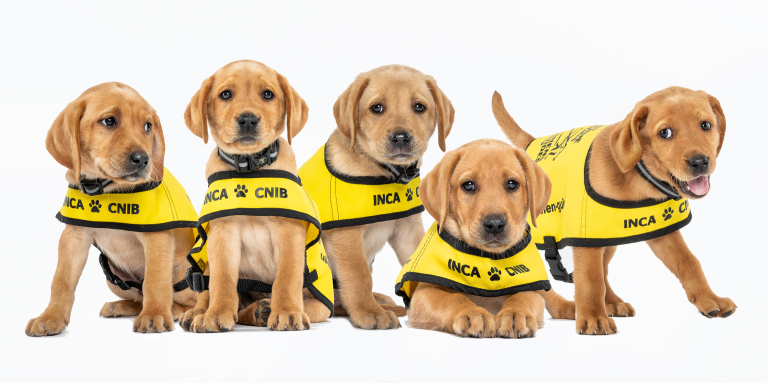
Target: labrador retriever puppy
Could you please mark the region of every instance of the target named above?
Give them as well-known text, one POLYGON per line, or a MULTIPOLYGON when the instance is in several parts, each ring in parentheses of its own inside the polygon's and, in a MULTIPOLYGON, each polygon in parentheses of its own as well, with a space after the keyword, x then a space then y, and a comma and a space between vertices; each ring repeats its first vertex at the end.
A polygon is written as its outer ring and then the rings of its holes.
MULTIPOLYGON (((329 309, 303 289, 307 226, 305 221, 284 217, 235 215, 213 219, 209 224, 207 245, 208 265, 206 273, 210 272, 210 289, 202 293, 195 308, 184 314, 181 324, 184 329, 199 333, 231 331, 236 323, 266 327, 272 330, 308 330, 311 322, 323 322, 332 315, 329 309), (245 292, 238 294, 238 279, 260 280, 273 285, 271 294, 245 292)), ((254 171, 271 170, 285 171, 295 176, 297 172, 295 155, 290 145, 291 140, 302 130, 308 119, 308 107, 284 76, 260 62, 244 60, 227 64, 203 82, 201 88, 194 94, 184 115, 187 127, 206 143, 210 134, 217 146, 211 154, 206 167, 206 178, 217 172, 235 172, 234 166, 222 160, 218 149, 229 155, 249 155, 263 151, 279 140, 279 151, 275 161, 254 171), (281 137, 287 126, 287 140, 281 137)))
MULTIPOLYGON (((572 279, 575 284, 575 304, 558 312, 549 312, 556 318, 575 319, 578 334, 612 334, 618 330, 612 316, 635 316, 635 309, 613 291, 607 279, 608 265, 615 255, 617 245, 645 240, 653 252, 680 281, 690 302, 706 317, 729 317, 738 308, 731 299, 717 296, 710 288, 700 264, 686 244, 679 229, 691 220, 687 199, 699 199, 706 196, 710 188, 710 176, 714 172, 726 131, 726 120, 719 100, 707 93, 679 87, 671 87, 652 94, 639 102, 623 121, 603 127, 599 126, 581 128, 537 139, 521 129, 507 112, 498 93, 493 96, 493 113, 513 144, 528 151, 548 173, 556 190, 560 181, 549 171, 583 173, 581 190, 587 187, 588 202, 596 209, 612 208, 622 214, 607 214, 594 220, 588 217, 583 223, 587 227, 596 227, 598 220, 615 226, 604 230, 628 231, 646 226, 645 233, 634 238, 591 239, 569 238, 559 245, 573 246, 574 268, 572 279), (558 162, 557 158, 568 158, 567 151, 586 152, 586 160, 558 162), (633 209, 660 209, 657 214, 631 219, 633 209), (686 220, 666 226, 665 222, 674 222, 687 216, 686 220)), ((579 205, 553 190, 551 204, 556 208, 564 205, 563 209, 554 209, 544 217, 553 221, 579 205)), ((544 299, 562 301, 561 297, 551 290, 544 299)), ((540 221, 537 231, 547 226, 540 221)), ((556 254, 555 248, 546 251, 556 254)), ((569 184, 569 189, 578 189, 569 184)))
MULTIPOLYGON (((427 149, 429 140, 437 126, 439 147, 444 151, 446 138, 450 132, 454 119, 454 108, 433 78, 413 68, 401 65, 388 65, 360 74, 339 97, 333 108, 337 126, 325 146, 323 170, 333 173, 330 182, 337 186, 339 180, 345 181, 348 185, 397 184, 403 174, 421 166, 421 158, 427 149)), ((352 325, 365 329, 389 329, 401 327, 396 315, 405 316, 405 310, 386 295, 372 292, 371 266, 377 253, 389 242, 402 265, 417 247, 424 233, 420 212, 424 210, 419 202, 415 208, 393 214, 362 218, 367 224, 348 223, 340 227, 330 227, 324 217, 322 239, 328 253, 330 264, 339 287, 336 291, 335 315, 349 315, 352 325)), ((410 188, 415 182, 405 183, 409 190, 380 196, 381 200, 376 200, 376 189, 366 189, 375 195, 363 195, 338 202, 356 209, 372 209, 371 204, 381 207, 418 201, 418 188, 410 188), (398 196, 394 199, 383 199, 398 196)), ((328 189, 328 182, 311 184, 311 178, 318 169, 308 168, 309 162, 301 167, 300 174, 313 198, 323 208, 325 201, 316 196, 328 189)))
MULTIPOLYGON (((177 222, 170 224, 184 227, 152 232, 89 227, 59 218, 66 223, 58 246, 58 263, 52 284, 50 303, 40 316, 29 321, 25 333, 30 336, 57 335, 68 325, 75 296, 75 289, 86 262, 90 247, 94 245, 108 256, 109 267, 123 281, 143 284, 141 291, 136 288, 124 290, 111 283, 106 286, 122 300, 105 303, 99 315, 105 317, 137 316, 133 325, 133 331, 144 333, 172 331, 176 319, 195 304, 196 295, 189 290, 173 292, 173 282, 183 280, 186 267, 185 256, 193 244, 193 230, 196 214, 190 202, 191 220, 185 223, 177 222)), ((89 88, 60 113, 49 130, 46 141, 46 147, 55 160, 68 169, 64 176, 72 189, 78 189, 82 180, 99 180, 104 184, 102 201, 107 200, 110 193, 130 193, 148 185, 154 185, 163 180, 165 147, 161 123, 154 109, 132 87, 112 81, 89 88)), ((94 196, 90 208, 86 200, 85 206, 72 204, 78 210, 99 211, 98 196, 94 196)), ((110 208, 105 202, 101 208, 102 217, 108 216, 110 208)))
POLYGON ((524 151, 498 140, 480 139, 447 153, 421 182, 421 198, 426 210, 438 221, 437 234, 424 239, 422 246, 411 258, 401 274, 401 280, 410 279, 412 293, 405 294, 399 287, 398 295, 410 300, 408 315, 413 328, 442 331, 458 335, 479 338, 495 337, 512 338, 533 337, 543 322, 544 301, 536 290, 550 288, 545 268, 535 245, 530 242, 530 232, 526 221, 529 211, 534 227, 536 217, 544 210, 550 197, 551 184, 546 174, 524 151), (415 264, 428 262, 433 241, 442 241, 451 247, 436 248, 435 263, 419 268, 415 264), (450 264, 460 261, 461 267, 449 267, 442 275, 426 274, 434 271, 446 261, 450 264), (424 282, 436 278, 436 283, 424 282))

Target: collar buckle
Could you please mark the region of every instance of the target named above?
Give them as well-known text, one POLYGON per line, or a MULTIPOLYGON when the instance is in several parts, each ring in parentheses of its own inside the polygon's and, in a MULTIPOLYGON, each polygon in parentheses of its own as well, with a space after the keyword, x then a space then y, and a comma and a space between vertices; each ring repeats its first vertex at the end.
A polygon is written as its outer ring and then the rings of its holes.
POLYGON ((104 193, 103 183, 98 180, 99 179, 93 180, 80 179, 80 191, 89 196, 94 196, 99 195, 104 193))

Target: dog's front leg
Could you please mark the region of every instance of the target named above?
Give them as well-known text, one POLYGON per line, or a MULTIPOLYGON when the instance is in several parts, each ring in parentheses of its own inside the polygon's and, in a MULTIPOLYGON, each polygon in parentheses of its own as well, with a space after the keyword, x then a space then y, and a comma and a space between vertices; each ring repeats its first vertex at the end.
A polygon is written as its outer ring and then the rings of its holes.
POLYGON ((464 337, 483 338, 495 337, 496 331, 495 317, 484 308, 478 306, 462 293, 439 286, 427 283, 419 283, 413 295, 410 306, 409 313, 410 325, 415 328, 448 332, 464 337))
POLYGON ((134 321, 133 332, 148 333, 173 331, 174 325, 172 310, 173 298, 173 264, 174 246, 172 234, 167 232, 146 233, 139 237, 143 244, 145 259, 145 279, 143 285, 143 307, 141 312, 134 321))
POLYGON ((49 304, 40 316, 29 321, 24 332, 29 336, 40 336, 57 335, 65 329, 69 322, 75 297, 75 290, 87 260, 89 249, 94 240, 92 231, 87 228, 67 225, 61 235, 58 247, 58 262, 51 287, 51 295, 49 304))
POLYGON ((273 252, 279 255, 278 269, 272 291, 271 312, 268 319, 267 327, 271 330, 285 331, 296 330, 305 330, 310 328, 310 321, 308 316, 303 310, 303 295, 302 291, 304 278, 306 231, 305 222, 297 220, 284 218, 277 218, 276 229, 276 237, 273 248, 273 252))
POLYGON ((331 258, 331 264, 335 265, 334 274, 340 285, 340 293, 342 305, 350 316, 350 320, 355 327, 366 329, 386 329, 399 328, 401 325, 394 312, 382 308, 375 300, 372 290, 372 277, 367 263, 362 228, 358 227, 348 227, 329 230, 323 232, 323 241, 331 258))
POLYGON ((539 327, 543 325, 544 298, 536 292, 527 291, 510 295, 504 302, 502 308, 496 316, 495 321, 497 325, 496 335, 505 338, 523 338, 534 337, 539 327))
POLYGON ((679 230, 665 236, 646 241, 653 252, 680 281, 687 295, 688 300, 695 305, 702 315, 710 318, 715 317, 727 317, 733 314, 737 307, 730 298, 722 298, 714 294, 709 285, 699 262, 687 246, 679 230))
MULTIPOLYGON (((219 332, 226 332, 232 330, 237 320, 239 297, 237 291, 237 282, 239 278, 239 271, 242 252, 242 246, 239 228, 235 222, 228 222, 231 217, 211 221, 209 228, 207 247, 208 253, 208 269, 210 269, 210 277, 209 294, 210 304, 205 314, 194 317, 190 329, 196 333, 219 332)), ((205 300, 201 296, 199 300, 205 300)))
POLYGON ((604 335, 616 333, 617 329, 614 320, 607 315, 605 304, 606 289, 603 271, 603 258, 604 248, 595 248, 573 247, 574 267, 575 299, 576 313, 576 329, 579 334, 594 335, 604 335))

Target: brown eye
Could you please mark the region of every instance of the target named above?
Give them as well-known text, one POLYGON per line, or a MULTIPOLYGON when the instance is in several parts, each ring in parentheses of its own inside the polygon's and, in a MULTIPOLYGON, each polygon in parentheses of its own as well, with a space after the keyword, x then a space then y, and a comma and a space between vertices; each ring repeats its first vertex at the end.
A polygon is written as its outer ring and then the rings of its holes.
POLYGON ((150 133, 151 132, 152 124, 148 122, 146 123, 145 124, 144 129, 146 133, 150 133))
POLYGON ((467 192, 471 192, 475 190, 475 185, 472 181, 468 181, 462 184, 462 188, 467 192))
POLYGON ((417 103, 416 105, 415 103, 414 110, 415 112, 420 113, 424 111, 426 109, 424 105, 419 103, 417 103))
POLYGON ((710 130, 711 128, 711 123, 707 121, 705 121, 701 123, 701 128, 706 131, 710 130))
POLYGON ((506 188, 511 191, 518 189, 519 185, 519 183, 513 180, 509 180, 507 183, 506 188))
POLYGON ((659 136, 664 139, 668 139, 672 137, 673 135, 673 131, 669 128, 664 128, 666 129, 662 129, 659 133, 659 136))
POLYGON ((371 111, 374 113, 382 113, 383 111, 383 105, 379 104, 376 104, 371 107, 371 111))
POLYGON ((116 119, 113 117, 108 117, 108 118, 100 120, 99 122, 103 125, 107 127, 114 127, 116 124, 116 119))
POLYGON ((223 100, 227 100, 231 98, 232 97, 232 93, 228 90, 226 90, 222 92, 219 97, 223 100))
POLYGON ((265 90, 262 95, 263 99, 265 100, 269 100, 273 99, 274 95, 271 91, 267 90, 265 90))

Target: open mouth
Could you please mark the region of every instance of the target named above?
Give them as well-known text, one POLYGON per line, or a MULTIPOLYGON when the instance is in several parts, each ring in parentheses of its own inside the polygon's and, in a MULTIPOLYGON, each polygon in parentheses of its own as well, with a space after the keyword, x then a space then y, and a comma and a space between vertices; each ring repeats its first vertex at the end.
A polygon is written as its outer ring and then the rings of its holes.
POLYGON ((703 175, 696 178, 692 180, 686 181, 682 181, 674 177, 671 173, 669 174, 672 179, 679 187, 682 192, 687 195, 692 196, 697 198, 705 196, 708 192, 710 188, 710 182, 709 175, 703 175))

